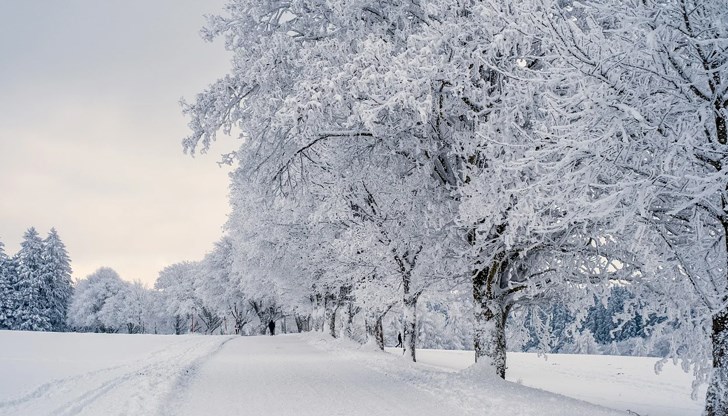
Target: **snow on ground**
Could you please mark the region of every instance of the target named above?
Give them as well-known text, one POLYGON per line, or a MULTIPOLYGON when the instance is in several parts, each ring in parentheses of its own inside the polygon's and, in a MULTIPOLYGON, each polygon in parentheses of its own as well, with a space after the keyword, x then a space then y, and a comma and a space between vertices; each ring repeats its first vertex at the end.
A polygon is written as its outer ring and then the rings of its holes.
POLYGON ((200 372, 190 386, 189 393, 179 402, 176 409, 170 409, 169 415, 284 415, 309 416, 334 415, 358 416, 391 415, 445 416, 462 414, 461 409, 443 402, 440 398, 422 391, 398 379, 370 369, 357 361, 341 355, 332 354, 303 342, 304 337, 287 335, 272 337, 247 337, 226 345, 200 372))
POLYGON ((173 392, 184 375, 217 350, 232 337, 173 336, 100 334, 49 333, 9 331, 0 331, 0 415, 130 415, 155 415, 156 409, 166 405, 166 396, 173 392))
POLYGON ((419 364, 408 363, 396 349, 389 355, 349 341, 333 340, 322 334, 289 335, 272 337, 176 336, 35 333, 0 331, 0 415, 158 415, 162 416, 233 415, 418 415, 580 416, 623 415, 627 414, 524 386, 534 386, 618 409, 635 411, 645 416, 699 415, 702 403, 689 401, 689 376, 670 369, 662 376, 653 376, 654 359, 589 356, 549 356, 548 361, 531 354, 509 354, 509 375, 523 384, 502 381, 486 374, 479 365, 461 371, 472 359, 472 352, 419 350, 419 364))
MULTIPOLYGON (((597 355, 551 354, 544 357, 529 353, 508 353, 508 363, 507 380, 564 395, 607 407, 637 413, 643 416, 698 416, 702 414, 705 385, 697 391, 697 400, 691 400, 692 375, 686 373, 678 366, 668 361, 658 375, 655 371, 656 358, 597 355)), ((450 372, 463 370, 472 364, 474 351, 418 350, 418 364, 450 372)), ((386 348, 392 354, 401 355, 401 349, 386 348)))
MULTIPOLYGON (((498 416, 608 416, 626 415, 624 413, 580 401, 570 398, 508 382, 496 377, 490 368, 482 365, 473 365, 462 371, 454 373, 412 363, 394 354, 383 354, 370 345, 359 348, 352 341, 342 340, 332 340, 312 333, 306 341, 332 355, 340 356, 357 361, 370 369, 386 375, 390 378, 415 387, 438 398, 442 404, 459 408, 461 415, 498 416)), ((414 415, 418 413, 404 413, 414 415)))

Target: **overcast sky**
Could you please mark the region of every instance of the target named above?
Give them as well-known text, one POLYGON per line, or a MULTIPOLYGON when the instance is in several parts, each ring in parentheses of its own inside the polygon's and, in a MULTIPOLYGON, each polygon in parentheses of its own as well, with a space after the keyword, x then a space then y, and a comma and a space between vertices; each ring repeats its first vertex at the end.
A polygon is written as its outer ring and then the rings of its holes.
POLYGON ((211 150, 210 155, 193 158, 182 154, 181 140, 187 133, 186 120, 181 114, 178 99, 192 97, 228 70, 228 58, 221 43, 203 43, 198 33, 205 21, 202 15, 221 11, 224 0, 44 0, 22 1, 0 0, 0 211, 0 238, 10 255, 16 252, 25 229, 34 225, 44 238, 50 227, 56 227, 71 256, 74 279, 83 278, 102 265, 115 269, 125 280, 140 280, 152 284, 161 268, 178 261, 200 259, 219 237, 227 212, 228 168, 217 167, 218 155, 234 148, 234 140, 229 138, 211 150))

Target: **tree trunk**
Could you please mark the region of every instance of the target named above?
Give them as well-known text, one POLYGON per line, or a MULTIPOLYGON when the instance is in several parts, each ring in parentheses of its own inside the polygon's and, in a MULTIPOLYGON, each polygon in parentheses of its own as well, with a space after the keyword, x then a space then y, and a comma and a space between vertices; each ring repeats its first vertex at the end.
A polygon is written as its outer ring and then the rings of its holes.
POLYGON ((175 335, 180 335, 182 332, 183 323, 182 318, 178 313, 175 317, 174 325, 175 335))
POLYGON ((408 271, 400 262, 402 273, 403 299, 403 339, 404 355, 416 362, 416 305, 420 293, 412 293, 411 286, 411 267, 408 271))
POLYGON ((352 327, 353 323, 353 318, 356 312, 355 313, 351 291, 351 286, 345 285, 339 288, 339 294, 336 300, 336 305, 335 312, 341 311, 340 317, 341 321, 339 331, 337 331, 337 337, 346 337, 351 339, 353 335, 353 331, 352 327))
POLYGON ((373 340, 377 346, 380 350, 384 351, 384 347, 383 320, 384 314, 380 315, 377 313, 373 314, 369 314, 365 322, 367 338, 368 343, 373 340))
POLYGON ((313 327, 314 331, 324 331, 324 315, 325 303, 321 294, 316 294, 313 298, 314 305, 314 309, 312 315, 313 327), (324 305, 321 304, 324 303, 324 305))
POLYGON ((353 339, 354 333, 353 325, 354 317, 358 311, 354 309, 353 300, 348 300, 347 305, 346 314, 346 318, 344 330, 342 331, 344 335, 350 339, 353 339))
POLYGON ((319 332, 323 332, 325 329, 323 311, 319 310, 315 311, 315 312, 313 316, 313 325, 314 331, 319 332))
POLYGON ((494 288, 497 274, 499 273, 500 265, 496 263, 489 268, 473 273, 474 323, 474 339, 475 359, 476 363, 488 359, 498 377, 505 378, 506 366, 506 347, 505 328, 507 316, 507 309, 502 298, 494 293, 494 288))
MULTIPOLYGON (((712 318, 711 338, 712 348, 712 372, 706 396, 706 401, 705 416, 711 416, 728 415, 728 307, 724 306, 712 318)), ((728 221, 723 218, 720 218, 724 233, 723 237, 725 246, 725 252, 728 253, 728 221)), ((721 199, 723 212, 728 211, 728 206, 727 199, 725 196, 721 199)), ((728 137, 723 136, 724 141, 728 141, 728 137)), ((723 305, 728 299, 723 298, 723 305)))
POLYGON ((298 333, 306 332, 310 331, 310 315, 306 315, 302 316, 302 315, 295 314, 294 317, 297 328, 298 333))
POLYGON ((728 415, 728 308, 725 308, 713 316, 711 340, 712 340, 712 348, 713 368, 706 398, 706 416, 721 416, 728 415))
POLYGON ((379 348, 384 352, 384 339, 383 320, 384 314, 375 321, 374 330, 374 334, 375 340, 379 348))
POLYGON ((331 308, 327 310, 327 320, 329 333, 332 337, 337 338, 336 325, 336 317, 338 308, 331 308))
POLYGON ((403 354, 407 356, 414 362, 416 362, 416 307, 418 296, 409 295, 404 298, 404 315, 403 319, 404 333, 403 345, 405 350, 403 354))
POLYGON ((367 338, 368 342, 373 340, 379 349, 383 351, 385 346, 384 341, 383 319, 386 314, 391 310, 392 306, 387 307, 383 313, 375 312, 370 312, 367 316, 365 322, 367 338))

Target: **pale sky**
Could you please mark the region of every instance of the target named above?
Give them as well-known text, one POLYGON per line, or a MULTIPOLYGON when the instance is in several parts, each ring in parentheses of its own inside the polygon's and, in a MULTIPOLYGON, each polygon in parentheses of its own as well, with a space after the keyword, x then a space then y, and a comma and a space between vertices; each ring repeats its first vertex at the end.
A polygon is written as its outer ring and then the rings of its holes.
POLYGON ((198 36, 206 14, 220 12, 224 0, 0 0, 0 241, 5 243, 8 255, 17 252, 24 230, 34 225, 44 238, 51 227, 56 227, 70 254, 75 279, 83 278, 101 266, 113 267, 125 280, 140 280, 151 285, 163 267, 179 261, 200 259, 219 237, 228 212, 227 192, 229 168, 218 168, 219 154, 234 149, 236 140, 226 137, 205 156, 190 157, 182 153, 181 141, 188 131, 178 103, 181 96, 189 99, 227 71, 229 58, 221 42, 206 43, 198 36))

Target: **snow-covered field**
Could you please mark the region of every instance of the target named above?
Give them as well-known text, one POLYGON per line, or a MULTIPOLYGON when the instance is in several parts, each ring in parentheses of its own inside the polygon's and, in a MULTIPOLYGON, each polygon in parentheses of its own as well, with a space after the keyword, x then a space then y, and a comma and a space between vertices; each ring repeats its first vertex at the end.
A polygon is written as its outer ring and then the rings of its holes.
POLYGON ((478 365, 458 372, 470 364, 472 353, 465 352, 424 350, 419 352, 419 364, 407 363, 395 349, 386 354, 345 341, 332 340, 321 334, 290 335, 270 337, 181 336, 78 334, 61 334, 0 331, 0 415, 302 415, 461 415, 539 416, 624 415, 629 410, 645 416, 700 415, 702 403, 690 400, 690 377, 670 365, 659 377, 653 373, 654 359, 622 357, 553 355, 546 360, 531 354, 509 354, 509 378, 517 383, 505 382, 483 374, 478 365), (524 386, 533 386, 622 411, 611 410, 524 386))
MULTIPOLYGON (((691 376, 669 361, 658 375, 655 371, 655 364, 659 361, 655 358, 594 355, 552 354, 540 357, 536 354, 524 353, 508 353, 507 380, 528 386, 564 395, 607 407, 633 412, 643 416, 698 416, 702 413, 705 386, 698 389, 697 400, 691 400, 691 376)), ((473 351, 419 350, 418 363, 449 372, 460 371, 471 365, 473 360, 473 351)), ((401 350, 387 348, 391 354, 401 354, 401 350)))

